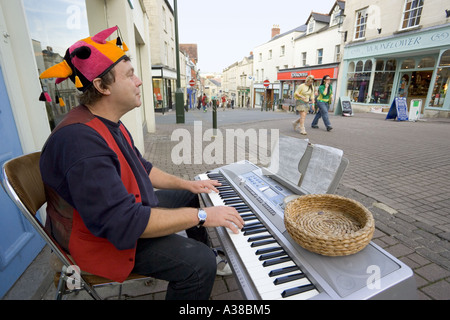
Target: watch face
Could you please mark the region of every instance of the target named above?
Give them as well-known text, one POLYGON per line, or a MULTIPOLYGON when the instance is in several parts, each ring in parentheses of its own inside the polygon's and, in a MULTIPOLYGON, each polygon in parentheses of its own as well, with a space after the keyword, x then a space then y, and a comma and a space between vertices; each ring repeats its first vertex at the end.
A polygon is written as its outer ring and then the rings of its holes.
POLYGON ((206 219, 207 215, 205 211, 203 210, 199 210, 198 215, 199 218, 203 220, 206 219))

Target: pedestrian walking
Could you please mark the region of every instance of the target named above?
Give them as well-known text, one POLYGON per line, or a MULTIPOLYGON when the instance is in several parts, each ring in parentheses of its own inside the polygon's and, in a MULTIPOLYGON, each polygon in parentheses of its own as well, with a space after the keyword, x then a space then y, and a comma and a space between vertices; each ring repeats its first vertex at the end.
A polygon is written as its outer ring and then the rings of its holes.
POLYGON ((330 122, 328 113, 333 94, 332 89, 331 83, 331 79, 329 75, 323 77, 321 84, 318 89, 319 95, 317 99, 317 105, 318 111, 315 116, 310 127, 314 128, 318 128, 318 122, 321 117, 328 132, 333 129, 330 122))
POLYGON ((202 99, 202 104, 204 113, 205 112, 207 111, 207 97, 205 93, 204 92, 202 99))
POLYGON ((310 100, 314 110, 314 102, 315 98, 314 93, 314 76, 310 75, 306 78, 305 83, 298 86, 297 90, 295 91, 294 96, 296 100, 296 111, 299 111, 300 118, 293 122, 293 126, 295 131, 299 131, 301 134, 305 135, 307 134, 304 126, 306 115, 309 110, 310 106, 310 100))

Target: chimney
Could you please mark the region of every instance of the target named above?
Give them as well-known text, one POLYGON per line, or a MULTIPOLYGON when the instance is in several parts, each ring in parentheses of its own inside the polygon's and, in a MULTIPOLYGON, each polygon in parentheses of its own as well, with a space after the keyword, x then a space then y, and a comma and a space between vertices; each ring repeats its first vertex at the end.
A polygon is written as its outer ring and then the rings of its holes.
POLYGON ((280 34, 280 29, 279 25, 273 25, 271 33, 271 38, 275 37, 275 36, 280 34))

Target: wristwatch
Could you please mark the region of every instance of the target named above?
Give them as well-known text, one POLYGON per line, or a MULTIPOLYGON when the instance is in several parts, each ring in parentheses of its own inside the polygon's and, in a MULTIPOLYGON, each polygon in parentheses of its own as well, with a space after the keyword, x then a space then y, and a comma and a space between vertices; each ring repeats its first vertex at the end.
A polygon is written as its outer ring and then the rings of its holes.
POLYGON ((201 227, 204 223, 206 221, 207 215, 206 211, 201 208, 199 208, 198 211, 198 216, 199 222, 197 226, 197 227, 201 227))

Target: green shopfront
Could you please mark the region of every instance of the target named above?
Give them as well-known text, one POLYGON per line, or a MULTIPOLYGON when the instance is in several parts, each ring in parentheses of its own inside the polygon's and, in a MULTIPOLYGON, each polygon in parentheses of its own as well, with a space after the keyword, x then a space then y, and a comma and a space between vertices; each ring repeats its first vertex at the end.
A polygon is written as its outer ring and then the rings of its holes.
POLYGON ((450 117, 450 97, 447 92, 450 81, 450 23, 442 26, 413 31, 406 33, 399 33, 386 38, 350 44, 345 47, 342 68, 341 84, 339 93, 341 97, 347 97, 352 101, 352 105, 355 110, 365 111, 385 109, 390 106, 395 97, 405 97, 409 108, 413 99, 417 104, 418 99, 422 105, 421 112, 424 117, 450 117))

